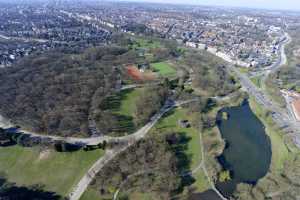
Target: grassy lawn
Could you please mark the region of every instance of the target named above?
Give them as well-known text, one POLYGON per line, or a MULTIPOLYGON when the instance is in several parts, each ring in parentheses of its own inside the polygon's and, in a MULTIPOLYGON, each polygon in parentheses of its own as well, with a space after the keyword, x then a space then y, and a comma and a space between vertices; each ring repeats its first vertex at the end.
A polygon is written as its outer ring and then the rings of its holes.
POLYGON ((69 193, 71 188, 75 185, 89 168, 104 152, 100 150, 90 151, 91 152, 80 151, 69 153, 61 153, 50 150, 42 152, 37 148, 23 148, 25 147, 15 146, 0 148, 0 172, 4 173, 8 181, 16 183, 18 185, 31 186, 36 184, 45 185, 45 190, 55 192, 63 196, 69 193))
POLYGON ((105 109, 110 111, 114 115, 116 116, 118 120, 117 122, 117 126, 115 130, 116 131, 123 134, 125 133, 129 134, 134 132, 138 127, 135 127, 134 121, 135 103, 141 94, 143 90, 143 88, 135 88, 137 89, 133 89, 123 90, 116 94, 109 96, 105 101, 105 109))
POLYGON ((135 111, 135 108, 136 102, 140 96, 143 90, 143 88, 137 88, 135 89, 125 90, 120 92, 121 99, 119 108, 115 112, 115 114, 119 115, 124 120, 120 120, 120 122, 119 122, 121 127, 124 127, 128 134, 133 133, 139 127, 135 127, 134 122, 133 124, 133 119, 135 111))
POLYGON ((242 73, 247 74, 249 72, 249 68, 243 67, 238 67, 238 70, 242 73))
POLYGON ((142 88, 136 88, 138 89, 131 90, 127 90, 121 91, 121 95, 122 97, 120 107, 117 111, 118 114, 129 116, 133 116, 133 115, 135 111, 135 102, 137 101, 143 90, 142 88))
POLYGON ((175 132, 187 134, 185 135, 190 138, 190 139, 186 153, 191 156, 191 164, 190 168, 193 169, 198 166, 198 165, 201 161, 201 157, 200 138, 199 133, 197 129, 192 127, 188 128, 183 128, 179 126, 178 121, 181 120, 188 120, 191 122, 194 116, 189 115, 187 114, 187 110, 182 108, 178 108, 168 113, 166 113, 165 117, 161 119, 153 129, 152 132, 159 133, 166 133, 175 132))
MULTIPOLYGON (((191 139, 188 144, 188 148, 186 152, 189 155, 191 155, 191 162, 190 169, 192 170, 196 168, 200 163, 202 159, 201 156, 201 146, 199 132, 196 128, 192 127, 188 128, 183 128, 179 126, 178 121, 179 120, 187 119, 191 122, 197 116, 195 115, 188 114, 186 109, 182 108, 178 108, 166 114, 164 118, 161 119, 158 123, 153 129, 153 133, 161 133, 178 132, 185 133, 187 137, 191 139)), ((210 186, 201 168, 192 176, 195 180, 192 186, 195 188, 195 192, 202 192, 210 188, 210 186)))
POLYGON ((150 40, 142 38, 135 38, 135 42, 137 42, 131 47, 136 48, 152 49, 158 48, 161 48, 161 45, 158 41, 154 40, 150 40))
POLYGON ((157 63, 154 63, 150 65, 155 69, 153 70, 155 70, 162 76, 166 76, 164 77, 171 76, 175 76, 176 74, 176 70, 170 66, 171 65, 166 62, 161 62, 157 63))
POLYGON ((262 81, 261 83, 262 79, 261 81, 261 76, 257 76, 259 77, 254 77, 250 79, 258 88, 261 88, 262 86, 262 81))
POLYGON ((195 192, 203 192, 210 189, 210 186, 204 173, 202 169, 201 169, 195 173, 193 177, 194 177, 196 181, 194 182, 192 186, 195 186, 193 187, 197 188, 197 191, 195 192))

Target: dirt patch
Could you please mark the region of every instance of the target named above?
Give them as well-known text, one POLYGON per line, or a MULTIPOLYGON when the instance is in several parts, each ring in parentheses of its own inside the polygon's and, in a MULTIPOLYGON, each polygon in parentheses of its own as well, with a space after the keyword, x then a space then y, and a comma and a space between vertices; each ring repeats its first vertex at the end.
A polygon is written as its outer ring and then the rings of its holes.
POLYGON ((298 50, 294 50, 293 53, 295 57, 300 57, 300 49, 296 49, 298 50))
POLYGON ((44 150, 40 152, 38 160, 44 160, 48 159, 51 153, 51 150, 47 149, 48 150, 44 150))
POLYGON ((139 71, 139 69, 134 65, 129 65, 126 67, 128 75, 133 79, 137 81, 150 81, 155 79, 155 74, 150 72, 143 72, 139 71))

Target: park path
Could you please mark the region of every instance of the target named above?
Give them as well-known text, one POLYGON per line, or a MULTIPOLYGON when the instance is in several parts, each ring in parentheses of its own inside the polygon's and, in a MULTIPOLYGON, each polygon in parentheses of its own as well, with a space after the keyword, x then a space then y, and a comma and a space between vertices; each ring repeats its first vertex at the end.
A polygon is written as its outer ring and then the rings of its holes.
POLYGON ((117 141, 121 142, 125 142, 124 146, 105 151, 107 152, 102 157, 97 160, 81 179, 78 184, 73 187, 72 191, 69 195, 69 200, 79 200, 82 195, 94 178, 95 178, 96 174, 100 172, 107 163, 113 159, 118 155, 123 152, 139 140, 145 137, 150 130, 151 130, 164 114, 176 107, 178 107, 199 100, 197 99, 191 99, 193 100, 181 101, 175 102, 167 100, 165 104, 157 114, 153 116, 149 122, 145 126, 141 128, 136 132, 134 134, 118 138, 117 141))
MULTIPOLYGON (((202 169, 208 181, 212 190, 223 200, 229 200, 221 194, 221 193, 216 187, 213 181, 212 181, 208 172, 205 165, 205 153, 203 139, 202 133, 203 132, 199 131, 199 140, 201 155, 201 160, 197 166, 189 172, 185 173, 184 173, 180 176, 188 176, 192 175, 196 173, 200 170, 202 169)), ((148 169, 150 170, 145 170, 139 171, 135 173, 130 175, 121 183, 119 187, 114 194, 113 199, 113 200, 117 200, 117 198, 121 190, 130 178, 144 174, 148 173, 152 173, 155 172, 156 169, 148 169)))

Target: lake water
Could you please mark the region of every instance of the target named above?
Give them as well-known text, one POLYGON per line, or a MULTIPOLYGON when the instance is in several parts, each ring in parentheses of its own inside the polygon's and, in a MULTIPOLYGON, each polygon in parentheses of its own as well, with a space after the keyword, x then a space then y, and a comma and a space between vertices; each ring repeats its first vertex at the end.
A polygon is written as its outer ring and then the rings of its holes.
POLYGON ((219 196, 212 190, 208 190, 206 191, 201 193, 193 194, 191 196, 189 200, 221 200, 219 196))
POLYGON ((226 142, 226 147, 222 155, 218 159, 224 169, 231 171, 232 179, 230 182, 220 183, 217 184, 217 188, 226 196, 232 195, 238 183, 247 183, 254 184, 261 178, 265 176, 269 169, 272 155, 270 138, 265 134, 265 127, 252 111, 247 100, 240 106, 225 108, 219 111, 217 118, 218 126, 223 138, 226 142), (222 119, 222 113, 225 112, 228 114, 228 119, 222 119))

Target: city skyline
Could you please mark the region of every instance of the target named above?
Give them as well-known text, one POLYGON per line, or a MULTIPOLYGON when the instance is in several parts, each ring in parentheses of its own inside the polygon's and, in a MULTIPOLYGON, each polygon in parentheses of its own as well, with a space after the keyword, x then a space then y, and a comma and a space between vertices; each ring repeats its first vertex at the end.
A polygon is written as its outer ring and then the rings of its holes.
POLYGON ((120 0, 120 1, 141 2, 163 3, 178 4, 188 4, 195 5, 216 6, 221 6, 234 7, 255 8, 265 9, 278 10, 295 10, 300 11, 300 1, 294 0, 287 0, 283 1, 279 0, 254 0, 250 1, 244 0, 193 0, 186 1, 182 0, 120 0))

